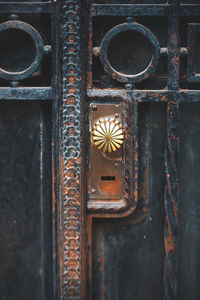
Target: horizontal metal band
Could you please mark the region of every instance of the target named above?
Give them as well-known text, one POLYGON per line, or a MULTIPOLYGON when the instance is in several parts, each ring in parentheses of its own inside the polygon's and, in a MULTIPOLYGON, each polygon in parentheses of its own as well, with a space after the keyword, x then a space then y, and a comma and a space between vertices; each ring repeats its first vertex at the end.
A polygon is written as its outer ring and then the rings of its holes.
POLYGON ((51 87, 47 87, 41 88, 40 87, 34 88, 23 87, 19 87, 17 88, 0 88, 0 100, 49 100, 53 98, 54 96, 53 91, 51 87))
MULTIPOLYGON (((134 97, 136 102, 140 103, 141 102, 156 102, 167 103, 175 100, 176 98, 176 102, 182 103, 187 102, 187 103, 192 102, 190 103, 200 102, 200 90, 183 90, 181 89, 177 91, 170 90, 166 91, 167 90, 132 90, 133 96, 134 97)), ((121 90, 113 89, 88 89, 88 97, 92 98, 95 97, 104 97, 105 95, 110 97, 110 98, 119 96, 123 97, 125 96, 127 91, 124 89, 125 90, 119 89, 121 90)))
POLYGON ((195 16, 200 15, 200 5, 177 5, 171 4, 157 5, 153 4, 149 5, 145 5, 138 4, 140 5, 132 4, 121 5, 119 4, 107 5, 102 5, 94 4, 92 7, 92 15, 95 16, 106 16, 104 15, 111 16, 165 16, 169 15, 174 16, 195 16))
POLYGON ((9 2, 11 3, 5 2, 0 2, 0 12, 3 13, 50 13, 52 10, 54 6, 52 2, 43 2, 45 3, 39 2, 32 2, 28 3, 22 2, 23 3, 15 2, 9 2))

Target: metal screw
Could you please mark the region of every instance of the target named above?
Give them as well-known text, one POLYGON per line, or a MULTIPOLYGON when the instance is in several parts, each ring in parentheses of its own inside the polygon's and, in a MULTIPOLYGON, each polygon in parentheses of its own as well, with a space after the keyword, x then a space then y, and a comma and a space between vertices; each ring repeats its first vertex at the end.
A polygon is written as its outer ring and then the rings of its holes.
POLYGON ((126 89, 131 90, 133 87, 133 85, 131 84, 126 84, 125 87, 126 89))
POLYGON ((130 17, 126 17, 126 22, 130 23, 134 22, 134 18, 129 16, 130 17))
POLYGON ((116 168, 118 168, 119 164, 117 163, 115 163, 114 166, 116 168))
POLYGON ((96 105, 92 105, 92 110, 95 111, 97 110, 97 106, 96 105))
POLYGON ((94 47, 93 50, 93 55, 95 56, 99 56, 100 52, 100 47, 94 47))
POLYGON ((45 47, 44 45, 44 53, 47 54, 51 53, 51 46, 50 45, 46 45, 45 47))
POLYGON ((96 191, 93 187, 91 190, 91 194, 95 194, 96 192, 96 191))
POLYGON ((20 17, 16 14, 13 14, 9 15, 9 20, 16 20, 20 17))
POLYGON ((10 84, 12 88, 15 88, 19 86, 19 82, 17 81, 11 81, 10 84))

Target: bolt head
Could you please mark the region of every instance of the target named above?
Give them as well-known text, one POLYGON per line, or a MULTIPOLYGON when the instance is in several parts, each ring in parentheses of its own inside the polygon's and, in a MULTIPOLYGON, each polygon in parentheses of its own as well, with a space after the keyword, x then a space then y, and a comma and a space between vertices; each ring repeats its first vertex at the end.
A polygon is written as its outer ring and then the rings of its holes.
POLYGON ((97 106, 96 105, 92 105, 92 110, 95 111, 97 110, 97 106))
POLYGON ((91 190, 91 194, 95 194, 96 192, 96 191, 93 187, 91 190))
POLYGON ((13 14, 9 15, 9 20, 16 20, 20 17, 16 14, 13 14))

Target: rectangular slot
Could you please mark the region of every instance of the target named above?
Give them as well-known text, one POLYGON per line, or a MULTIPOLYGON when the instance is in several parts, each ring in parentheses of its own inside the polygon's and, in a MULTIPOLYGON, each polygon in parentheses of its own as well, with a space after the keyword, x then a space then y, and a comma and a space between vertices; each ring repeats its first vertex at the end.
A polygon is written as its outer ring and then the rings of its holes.
POLYGON ((116 177, 114 176, 101 176, 101 181, 115 181, 116 179, 116 177))

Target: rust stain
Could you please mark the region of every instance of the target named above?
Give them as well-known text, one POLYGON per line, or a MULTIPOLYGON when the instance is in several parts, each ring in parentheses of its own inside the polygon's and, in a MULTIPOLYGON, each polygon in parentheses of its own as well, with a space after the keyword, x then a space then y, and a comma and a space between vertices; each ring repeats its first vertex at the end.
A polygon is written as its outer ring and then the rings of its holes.
POLYGON ((120 193, 121 189, 121 182, 120 180, 116 180, 112 182, 110 181, 111 182, 105 181, 100 181, 99 186, 102 192, 105 193, 106 193, 111 196, 115 196, 117 194, 115 193, 120 193))
POLYGON ((169 252, 174 250, 175 249, 174 245, 174 241, 173 236, 170 225, 168 215, 166 215, 167 224, 168 234, 169 235, 165 236, 165 244, 166 254, 170 253, 169 252))
POLYGON ((163 95, 160 99, 161 101, 165 101, 166 100, 166 96, 163 95))

